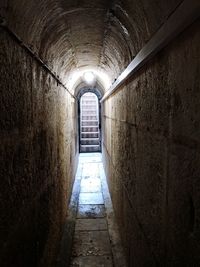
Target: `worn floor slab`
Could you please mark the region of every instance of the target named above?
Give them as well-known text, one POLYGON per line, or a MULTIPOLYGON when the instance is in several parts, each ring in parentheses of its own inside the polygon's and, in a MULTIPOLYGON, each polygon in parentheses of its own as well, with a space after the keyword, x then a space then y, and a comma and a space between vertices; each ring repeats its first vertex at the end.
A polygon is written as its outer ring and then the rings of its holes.
POLYGON ((102 218, 97 218, 99 219, 94 218, 92 219, 77 219, 76 222, 76 226, 75 231, 96 231, 107 230, 107 220, 102 218))
POLYGON ((93 177, 91 178, 85 178, 81 180, 81 193, 94 193, 101 192, 101 182, 100 178, 93 177))
POLYGON ((74 237, 71 262, 70 266, 83 267, 126 267, 124 260, 120 260, 123 256, 119 249, 120 245, 116 236, 117 236, 115 227, 109 230, 110 225, 113 225, 111 221, 114 217, 110 215, 113 214, 112 206, 108 190, 105 185, 106 181, 103 175, 103 170, 100 153, 80 154, 79 169, 81 176, 80 190, 78 208, 76 218, 75 233, 74 237), (118 255, 116 257, 115 253, 116 251, 118 255))
POLYGON ((73 258, 71 266, 76 267, 113 267, 112 258, 111 256, 88 256, 84 257, 77 257, 73 258))
POLYGON ((81 231, 77 231, 75 232, 74 241, 73 256, 89 256, 91 255, 96 256, 107 255, 111 255, 110 239, 107 231, 87 231, 83 232, 81 231))
POLYGON ((98 163, 84 163, 84 166, 82 176, 85 177, 89 176, 92 177, 99 177, 99 168, 98 163))
POLYGON ((106 216, 105 206, 101 204, 102 205, 79 205, 78 208, 77 218, 102 218, 106 216))
POLYGON ((101 192, 99 193, 80 193, 79 198, 79 204, 104 204, 104 202, 103 197, 101 192))

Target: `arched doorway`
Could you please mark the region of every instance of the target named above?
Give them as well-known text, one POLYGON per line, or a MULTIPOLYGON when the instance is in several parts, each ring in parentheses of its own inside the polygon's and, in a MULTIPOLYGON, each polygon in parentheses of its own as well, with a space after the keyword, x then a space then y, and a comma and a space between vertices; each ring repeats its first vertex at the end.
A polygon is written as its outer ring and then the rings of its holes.
POLYGON ((79 95, 78 107, 79 119, 78 124, 79 122, 79 152, 101 152, 101 115, 100 117, 101 111, 99 99, 101 97, 93 90, 83 90, 79 95))

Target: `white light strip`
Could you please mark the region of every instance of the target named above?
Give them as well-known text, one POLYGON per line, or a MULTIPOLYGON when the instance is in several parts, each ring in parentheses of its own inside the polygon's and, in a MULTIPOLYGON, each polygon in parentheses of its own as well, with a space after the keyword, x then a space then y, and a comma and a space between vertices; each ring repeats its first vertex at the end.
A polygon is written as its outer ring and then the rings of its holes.
POLYGON ((83 75, 83 77, 86 83, 89 84, 93 84, 96 78, 94 74, 92 73, 94 72, 89 71, 91 72, 85 72, 83 75))
POLYGON ((72 91, 74 90, 76 86, 78 81, 84 80, 84 75, 87 73, 94 73, 92 74, 96 77, 94 78, 101 83, 103 88, 106 90, 111 86, 111 81, 109 76, 104 72, 100 70, 101 71, 94 69, 84 69, 82 70, 77 70, 73 71, 69 77, 68 76, 68 81, 66 82, 66 86, 68 87, 70 91, 72 91))

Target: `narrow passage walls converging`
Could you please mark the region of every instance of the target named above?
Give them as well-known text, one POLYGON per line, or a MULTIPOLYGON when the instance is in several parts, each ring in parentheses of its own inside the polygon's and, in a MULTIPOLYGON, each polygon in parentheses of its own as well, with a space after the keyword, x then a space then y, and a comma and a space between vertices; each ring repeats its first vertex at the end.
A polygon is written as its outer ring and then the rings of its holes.
MULTIPOLYGON (((102 122, 100 145, 98 145, 99 132, 94 131, 91 139, 85 129, 82 134, 84 146, 93 146, 102 151, 102 157, 112 201, 127 261, 128 267, 161 266, 200 266, 200 140, 200 45, 200 0, 151 1, 147 0, 85 1, 43 0, 0 0, 0 9, 0 173, 0 267, 55 267, 63 232, 68 231, 68 238, 71 233, 71 228, 65 229, 66 219, 71 213, 69 205, 77 167, 80 148, 78 121, 78 107, 79 96, 89 91, 95 93, 100 103, 102 122), (93 84, 87 84, 84 74, 89 72, 94 74, 93 84), (86 144, 90 138, 94 144, 86 144)), ((82 124, 91 123, 83 119, 82 124)), ((98 123, 93 121, 93 126, 98 123)))

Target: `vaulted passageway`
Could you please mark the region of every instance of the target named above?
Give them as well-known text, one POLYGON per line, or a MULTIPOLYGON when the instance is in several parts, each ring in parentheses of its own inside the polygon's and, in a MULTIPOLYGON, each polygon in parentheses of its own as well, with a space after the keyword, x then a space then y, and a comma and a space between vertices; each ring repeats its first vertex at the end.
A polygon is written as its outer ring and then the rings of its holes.
POLYGON ((78 94, 89 86, 91 90, 98 89, 101 94, 102 150, 103 163, 128 266, 200 266, 200 215, 199 211, 200 187, 200 163, 199 150, 200 116, 199 106, 200 96, 200 38, 199 25, 200 5, 199 0, 176 0, 172 1, 142 0, 83 1, 59 0, 0 0, 0 7, 0 160, 1 164, 0 179, 0 266, 7 267, 44 267, 54 266, 60 249, 61 238, 66 230, 66 223, 72 211, 68 209, 79 158, 78 94), (89 85, 84 78, 87 72, 93 73, 95 78, 89 85))

